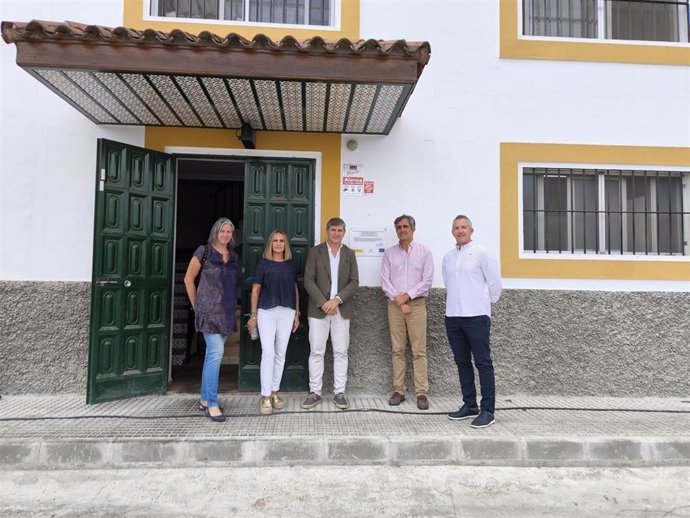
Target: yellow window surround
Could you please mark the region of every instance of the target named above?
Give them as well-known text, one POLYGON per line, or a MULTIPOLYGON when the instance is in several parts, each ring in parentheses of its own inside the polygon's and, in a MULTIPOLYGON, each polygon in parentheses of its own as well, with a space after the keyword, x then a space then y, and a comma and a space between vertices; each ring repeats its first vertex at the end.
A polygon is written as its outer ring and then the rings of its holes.
POLYGON ((681 43, 664 45, 646 42, 632 43, 607 40, 598 40, 584 41, 580 40, 570 41, 566 38, 548 39, 537 37, 522 37, 519 25, 521 4, 522 0, 500 0, 500 58, 600 62, 630 63, 672 65, 690 65, 690 45, 681 43))
POLYGON ((194 34, 206 31, 223 36, 232 32, 236 33, 248 39, 252 39, 258 33, 264 34, 273 40, 278 41, 288 34, 299 40, 320 36, 327 40, 337 40, 341 38, 346 38, 353 40, 359 40, 359 26, 360 0, 340 0, 340 28, 335 30, 320 28, 297 28, 293 25, 287 26, 279 24, 267 24, 263 25, 240 23, 235 24, 227 21, 201 20, 192 22, 173 18, 165 19, 157 17, 152 19, 145 11, 145 6, 150 4, 144 0, 124 0, 123 26, 140 30, 148 28, 168 32, 177 29, 194 34))
MULTIPOLYGON (((311 133, 305 139, 305 133, 291 132, 263 131, 257 133, 257 149, 320 152, 322 157, 321 168, 321 191, 314 194, 320 198, 321 214, 315 216, 320 220, 320 228, 324 228, 329 219, 340 214, 340 167, 341 157, 340 153, 341 135, 333 133, 311 133)), ((165 151, 166 146, 177 147, 220 148, 225 149, 242 147, 235 130, 165 127, 146 127, 145 132, 145 148, 161 151, 165 151)))
POLYGON ((620 260, 607 256, 593 256, 588 259, 577 258, 567 259, 562 255, 552 258, 530 258, 520 257, 519 222, 522 218, 519 182, 521 178, 519 173, 520 163, 598 165, 602 167, 612 164, 645 167, 690 167, 690 148, 672 147, 647 147, 557 144, 501 143, 500 152, 501 244, 501 258, 502 276, 512 278, 614 279, 619 280, 690 280, 690 260, 662 260, 647 256, 635 256, 620 260))

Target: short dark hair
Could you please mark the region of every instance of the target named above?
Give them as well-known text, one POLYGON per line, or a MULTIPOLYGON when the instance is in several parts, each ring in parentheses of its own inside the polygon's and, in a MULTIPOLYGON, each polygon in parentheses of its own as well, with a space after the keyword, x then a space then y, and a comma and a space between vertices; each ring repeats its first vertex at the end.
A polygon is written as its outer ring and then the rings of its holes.
POLYGON ((338 217, 334 217, 334 218, 329 219, 326 225, 326 230, 328 230, 332 227, 337 226, 342 226, 345 231, 346 229, 346 224, 343 219, 342 219, 338 217))
POLYGON ((454 218, 453 223, 458 220, 461 219, 467 220, 471 228, 473 228, 472 222, 468 216, 461 214, 459 215, 458 215, 454 218))
POLYGON ((397 217, 394 221, 394 226, 398 226, 397 225, 401 220, 406 219, 407 219, 409 223, 411 228, 414 230, 416 229, 416 223, 415 218, 411 216, 406 214, 402 214, 401 216, 397 217))

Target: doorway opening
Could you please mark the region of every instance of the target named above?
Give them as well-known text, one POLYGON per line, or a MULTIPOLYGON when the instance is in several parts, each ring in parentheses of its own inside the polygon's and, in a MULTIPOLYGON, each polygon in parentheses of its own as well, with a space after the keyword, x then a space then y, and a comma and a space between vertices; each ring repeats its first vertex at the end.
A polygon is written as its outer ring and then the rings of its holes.
MULTIPOLYGON (((229 217, 235 226, 233 249, 238 255, 237 323, 238 329, 242 322, 241 314, 242 302, 241 278, 242 234, 244 199, 245 161, 223 157, 178 156, 176 160, 177 166, 177 192, 173 311, 171 367, 168 391, 176 393, 198 393, 200 389, 205 346, 202 334, 195 331, 194 317, 183 281, 186 270, 193 253, 197 247, 207 242, 210 228, 219 217, 229 217)), ((225 351, 221 364, 219 392, 237 392, 240 351, 240 333, 236 332, 229 337, 225 345, 225 351)))

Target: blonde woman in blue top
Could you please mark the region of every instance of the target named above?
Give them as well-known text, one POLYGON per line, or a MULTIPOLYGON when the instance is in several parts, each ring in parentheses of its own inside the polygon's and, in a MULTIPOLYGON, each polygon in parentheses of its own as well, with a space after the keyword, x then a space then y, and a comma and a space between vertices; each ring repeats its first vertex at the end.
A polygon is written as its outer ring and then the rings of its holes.
POLYGON ((297 283, 297 268, 292 260, 292 255, 287 235, 279 230, 274 230, 268 237, 262 259, 257 265, 254 273, 251 297, 251 315, 246 327, 250 332, 258 328, 262 351, 260 370, 261 390, 260 413, 269 415, 274 409, 278 410, 284 408, 284 402, 279 392, 290 334, 295 332, 299 326, 299 295, 297 283))

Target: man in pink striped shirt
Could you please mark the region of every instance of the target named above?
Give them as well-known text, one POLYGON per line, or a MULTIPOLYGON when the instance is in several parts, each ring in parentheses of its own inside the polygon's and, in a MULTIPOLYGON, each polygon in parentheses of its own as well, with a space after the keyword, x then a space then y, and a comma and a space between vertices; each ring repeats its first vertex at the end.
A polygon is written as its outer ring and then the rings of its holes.
POLYGON ((412 350, 414 386, 418 409, 423 410, 429 409, 426 340, 427 314, 425 302, 432 284, 434 268, 432 254, 430 250, 413 239, 416 226, 415 219, 411 216, 404 214, 395 219, 394 223, 399 243, 385 251, 381 271, 382 288, 388 300, 388 317, 392 350, 393 384, 394 393, 389 400, 390 406, 397 406, 405 400, 406 388, 405 378, 406 368, 406 351, 408 336, 412 350))

